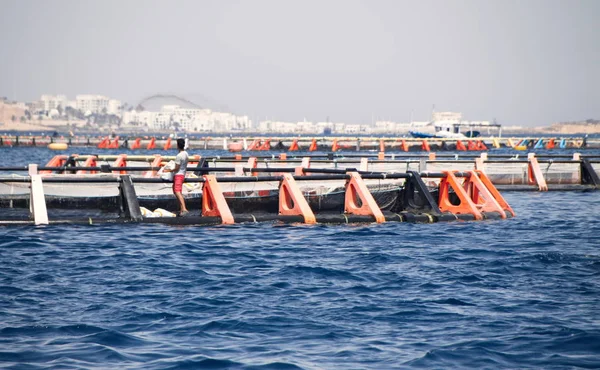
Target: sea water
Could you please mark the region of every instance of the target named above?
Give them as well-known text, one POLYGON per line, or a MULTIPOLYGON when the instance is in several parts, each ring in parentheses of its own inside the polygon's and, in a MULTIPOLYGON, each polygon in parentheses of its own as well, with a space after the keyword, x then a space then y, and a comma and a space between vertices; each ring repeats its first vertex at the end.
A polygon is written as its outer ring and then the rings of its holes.
MULTIPOLYGON (((284 225, 268 223, 221 226, 110 225, 17 227, 0 227, 0 367, 19 369, 96 369, 117 368, 172 369, 329 369, 456 368, 600 368, 600 192, 505 193, 505 197, 517 214, 516 218, 496 221, 419 224, 393 223, 364 225, 284 225)), ((43 164, 53 155, 44 149, 0 149, 5 159, 43 164)))

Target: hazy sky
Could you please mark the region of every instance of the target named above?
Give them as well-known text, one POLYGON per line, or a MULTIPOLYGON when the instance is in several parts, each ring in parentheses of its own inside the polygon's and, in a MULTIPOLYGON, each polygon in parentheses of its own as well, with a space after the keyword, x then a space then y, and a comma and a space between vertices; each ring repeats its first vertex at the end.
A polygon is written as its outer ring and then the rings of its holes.
POLYGON ((401 121, 430 119, 431 109, 461 111, 469 120, 496 120, 505 125, 545 125, 553 122, 600 117, 600 0, 535 0, 415 1, 301 0, 192 1, 102 0, 0 0, 0 96, 31 102, 43 94, 65 93, 71 98, 80 93, 99 93, 134 104, 155 93, 180 94, 205 105, 214 100, 237 114, 248 114, 254 119, 302 120, 368 123, 374 118, 401 121))

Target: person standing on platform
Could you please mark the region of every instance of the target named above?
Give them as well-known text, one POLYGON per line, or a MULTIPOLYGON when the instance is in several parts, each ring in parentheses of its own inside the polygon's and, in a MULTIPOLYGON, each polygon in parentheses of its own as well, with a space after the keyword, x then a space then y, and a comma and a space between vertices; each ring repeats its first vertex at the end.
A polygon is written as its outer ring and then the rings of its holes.
POLYGON ((173 183, 173 192, 179 203, 180 209, 179 216, 183 217, 189 213, 186 207, 185 200, 182 194, 182 189, 186 173, 186 170, 188 162, 188 154, 185 148, 186 144, 186 140, 180 137, 177 141, 177 147, 179 152, 175 159, 175 167, 172 169, 167 169, 163 172, 174 172, 173 183))

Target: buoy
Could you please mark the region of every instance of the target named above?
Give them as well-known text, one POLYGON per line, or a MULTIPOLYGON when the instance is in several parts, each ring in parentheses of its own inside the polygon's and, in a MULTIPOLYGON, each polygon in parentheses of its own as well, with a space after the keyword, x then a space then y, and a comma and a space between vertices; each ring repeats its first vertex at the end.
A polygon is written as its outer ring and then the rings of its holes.
POLYGON ((243 150, 243 143, 241 142, 233 142, 228 144, 228 150, 231 152, 239 152, 243 150))
POLYGON ((68 148, 68 144, 64 143, 51 143, 46 147, 51 150, 67 150, 68 148))

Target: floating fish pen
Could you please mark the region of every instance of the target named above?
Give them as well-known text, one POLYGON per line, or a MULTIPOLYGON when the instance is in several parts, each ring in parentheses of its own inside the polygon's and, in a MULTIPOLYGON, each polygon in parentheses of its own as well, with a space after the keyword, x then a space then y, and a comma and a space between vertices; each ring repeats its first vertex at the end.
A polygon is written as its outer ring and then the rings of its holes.
MULTIPOLYGON (((28 203, 30 214, 26 217, 0 218, 0 224, 122 223, 208 224, 270 221, 307 223, 412 222, 430 222, 462 220, 504 219, 516 215, 485 174, 477 170, 465 172, 453 171, 422 174, 412 171, 401 173, 360 173, 356 171, 301 168, 292 169, 294 174, 281 168, 275 169, 278 174, 241 176, 217 176, 210 174, 186 178, 186 184, 193 186, 198 185, 200 204, 197 211, 186 217, 159 217, 155 214, 145 217, 143 203, 137 192, 140 187, 152 184, 164 185, 164 180, 157 178, 137 177, 127 174, 43 175, 39 172, 56 170, 56 167, 38 169, 36 165, 29 165, 28 176, 0 177, 0 182, 25 185, 29 191, 28 203), (96 185, 114 187, 118 192, 115 204, 119 217, 89 217, 49 218, 46 189, 54 185, 64 186, 72 196, 77 190, 84 199, 96 194, 96 185), (424 179, 437 179, 440 183, 435 187, 426 184, 424 179), (328 191, 321 191, 317 186, 326 186, 328 191), (252 185, 244 188, 244 184, 252 185)), ((137 171, 141 168, 109 167, 109 171, 137 171)), ((76 170, 101 171, 102 167, 95 166, 76 170)), ((225 171, 230 169, 213 168, 208 171, 225 171)), ((266 173, 256 166, 253 171, 266 173)))
MULTIPOLYGON (((464 219, 502 218, 513 215, 498 191, 596 190, 600 188, 597 172, 600 168, 600 156, 564 155, 540 156, 530 153, 525 157, 505 155, 480 154, 450 155, 430 153, 426 156, 410 154, 396 155, 342 155, 334 153, 294 157, 283 153, 278 156, 246 157, 241 155, 204 157, 191 155, 183 193, 189 208, 197 210, 191 217, 180 218, 162 217, 149 210, 171 208, 176 204, 171 188, 171 182, 160 178, 157 173, 174 156, 96 155, 57 155, 44 167, 30 166, 0 167, 0 171, 12 173, 0 178, 0 209, 11 210, 2 222, 35 223, 30 214, 13 210, 33 210, 34 182, 43 183, 42 194, 44 209, 91 210, 103 211, 85 219, 94 222, 159 222, 180 224, 191 223, 216 223, 220 216, 205 212, 208 178, 219 185, 213 193, 219 194, 235 222, 276 220, 294 222, 306 222, 305 214, 290 214, 285 212, 286 199, 290 199, 292 210, 298 202, 305 203, 317 222, 372 222, 376 220, 429 222, 464 219), (366 215, 352 211, 362 207, 370 202, 375 205, 366 215), (138 219, 136 209, 148 216, 138 219), (19 171, 30 171, 28 176, 18 175, 19 171), (489 208, 488 201, 501 208, 489 208), (117 216, 106 218, 105 214, 111 212, 117 216), (299 192, 292 198, 286 193, 299 192), (375 208, 383 215, 377 218, 375 208), (348 202, 355 197, 355 206, 348 202)), ((66 221, 62 214, 50 215, 54 222, 66 221)))

